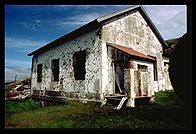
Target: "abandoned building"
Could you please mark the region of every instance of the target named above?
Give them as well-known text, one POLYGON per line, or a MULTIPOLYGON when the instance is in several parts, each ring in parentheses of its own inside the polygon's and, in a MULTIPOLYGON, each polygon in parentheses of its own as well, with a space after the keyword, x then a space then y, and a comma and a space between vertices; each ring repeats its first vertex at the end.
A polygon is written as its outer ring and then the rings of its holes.
POLYGON ((168 66, 169 58, 163 56, 163 51, 167 46, 167 45, 157 29, 147 14, 142 6, 130 6, 129 8, 98 18, 79 28, 61 37, 38 49, 28 54, 28 56, 33 56, 32 61, 32 68, 31 93, 32 95, 49 96, 54 92, 67 99, 74 99, 104 102, 108 96, 124 96, 125 98, 132 99, 133 103, 135 98, 146 97, 152 97, 155 92, 173 89, 172 88, 168 73, 168 66))

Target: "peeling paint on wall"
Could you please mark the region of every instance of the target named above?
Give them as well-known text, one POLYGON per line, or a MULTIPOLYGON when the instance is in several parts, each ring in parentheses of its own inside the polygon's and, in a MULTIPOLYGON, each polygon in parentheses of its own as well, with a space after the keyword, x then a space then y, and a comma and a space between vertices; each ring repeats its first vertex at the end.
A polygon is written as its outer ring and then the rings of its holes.
POLYGON ((155 92, 162 90, 169 86, 164 84, 168 81, 165 75, 166 73, 164 66, 164 62, 169 60, 167 59, 163 59, 162 55, 163 49, 161 44, 142 16, 138 11, 130 13, 126 13, 120 16, 107 20, 101 27, 101 28, 84 34, 76 38, 66 42, 38 55, 34 55, 32 62, 32 79, 31 88, 34 94, 44 95, 46 91, 57 91, 61 92, 61 95, 65 97, 78 99, 99 100, 104 100, 104 97, 108 94, 115 94, 115 64, 113 60, 113 55, 118 58, 121 57, 125 61, 127 60, 125 56, 124 58, 121 53, 114 52, 109 46, 108 49, 106 43, 112 43, 121 45, 127 47, 131 48, 146 55, 156 57, 157 63, 158 81, 154 81, 154 66, 152 62, 147 62, 139 60, 133 59, 131 61, 132 74, 136 79, 131 83, 134 83, 134 90, 137 95, 142 95, 142 88, 144 94, 148 96, 154 95, 154 91, 155 92), (85 50, 86 54, 85 71, 86 71, 84 80, 75 80, 74 76, 73 55, 76 52, 82 51, 85 50), (59 59, 59 81, 56 82, 52 81, 52 77, 51 62, 54 59, 59 59), (42 77, 42 82, 37 82, 37 64, 43 64, 42 77), (144 65, 147 67, 147 71, 144 73, 138 73, 138 65, 144 65), (141 88, 141 92, 137 92, 139 88, 141 88))
POLYGON ((63 44, 48 51, 37 56, 38 60, 37 61, 33 60, 32 83, 32 90, 43 90, 62 91, 62 95, 66 97, 85 98, 93 99, 96 98, 100 98, 100 94, 98 91, 102 90, 99 84, 99 79, 101 76, 101 46, 97 36, 96 35, 97 30, 96 30, 70 41, 63 44), (87 52, 85 67, 86 65, 86 71, 85 80, 75 80, 74 76, 73 67, 73 56, 74 52, 77 52, 82 50, 86 50, 87 52), (53 82, 51 79, 52 77, 51 66, 51 61, 52 59, 56 59, 59 58, 59 68, 60 66, 59 75, 59 79, 61 79, 57 82, 53 82), (36 68, 37 64, 40 64, 41 62, 44 66, 42 74, 43 76, 43 82, 37 83, 37 79, 36 68), (97 97, 93 97, 94 94, 97 97))
MULTIPOLYGON (((152 91, 153 95, 155 90, 156 91, 164 90, 163 87, 164 83, 163 82, 163 60, 162 55, 163 49, 161 44, 158 40, 155 35, 146 22, 140 13, 138 11, 131 14, 124 14, 124 17, 120 17, 120 19, 117 18, 111 22, 110 21, 103 26, 102 29, 102 48, 105 48, 106 42, 122 45, 133 49, 144 54, 156 57, 157 61, 158 81, 153 82, 153 78, 154 78, 152 73, 150 73, 150 78, 151 82, 150 81, 149 87, 152 91), (157 82, 157 87, 156 85, 157 82)), ((106 68, 103 68, 102 72, 112 72, 112 67, 110 66, 111 62, 110 56, 108 60, 103 63, 106 68), (108 65, 105 65, 107 63, 108 61, 108 65)), ((112 79, 111 74, 106 73, 102 73, 104 74, 103 78, 106 78, 108 74, 108 81, 112 82, 112 79)), ((151 64, 150 67, 151 65, 150 72, 152 71, 153 73, 153 67, 151 64)), ((106 55, 107 54, 103 54, 104 58, 107 59, 106 55)), ((108 88, 113 88, 111 83, 108 88)), ((105 51, 102 52, 105 53, 107 52, 105 51)), ((107 90, 112 91, 112 89, 107 90)))

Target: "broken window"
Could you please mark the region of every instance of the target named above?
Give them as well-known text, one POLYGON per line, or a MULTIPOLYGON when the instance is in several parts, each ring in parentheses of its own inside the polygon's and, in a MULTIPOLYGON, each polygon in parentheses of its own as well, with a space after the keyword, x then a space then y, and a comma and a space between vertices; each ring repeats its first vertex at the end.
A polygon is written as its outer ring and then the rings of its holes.
POLYGON ((164 66, 168 65, 169 67, 169 62, 164 62, 164 66))
POLYGON ((37 67, 37 82, 42 82, 42 64, 38 64, 37 67))
POLYGON ((53 79, 51 80, 55 81, 59 81, 59 59, 53 59, 52 62, 52 69, 53 79))
POLYGON ((158 77, 157 68, 157 58, 153 56, 147 55, 150 56, 152 58, 156 59, 155 60, 153 63, 153 67, 154 75, 154 81, 158 81, 158 77))
POLYGON ((157 67, 157 61, 156 61, 153 63, 154 67, 154 81, 157 81, 158 80, 157 67))
POLYGON ((142 65, 138 64, 138 70, 143 71, 147 71, 147 66, 146 65, 142 65))
POLYGON ((86 51, 84 50, 85 51, 75 52, 73 56, 73 60, 74 74, 75 80, 85 80, 86 68, 85 70, 86 55, 86 51))
POLYGON ((164 62, 164 72, 166 72, 167 74, 169 67, 169 62, 164 62))

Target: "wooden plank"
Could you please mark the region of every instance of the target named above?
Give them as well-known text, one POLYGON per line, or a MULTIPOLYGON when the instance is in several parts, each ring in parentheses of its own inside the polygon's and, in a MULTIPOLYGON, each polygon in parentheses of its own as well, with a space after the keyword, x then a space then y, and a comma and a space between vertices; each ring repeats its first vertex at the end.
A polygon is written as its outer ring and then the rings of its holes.
POLYGON ((106 96, 106 98, 113 97, 126 97, 128 95, 114 95, 110 96, 106 96))
POLYGON ((119 101, 123 98, 116 98, 110 97, 112 98, 106 98, 109 100, 115 100, 119 101))

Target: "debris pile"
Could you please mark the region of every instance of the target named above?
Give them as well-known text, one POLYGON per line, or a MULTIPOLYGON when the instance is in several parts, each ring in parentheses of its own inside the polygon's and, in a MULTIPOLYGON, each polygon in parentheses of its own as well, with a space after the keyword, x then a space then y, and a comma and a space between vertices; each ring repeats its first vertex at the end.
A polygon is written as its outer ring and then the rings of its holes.
POLYGON ((21 81, 21 83, 16 85, 17 84, 13 84, 12 87, 12 88, 9 92, 6 97, 7 97, 6 99, 16 100, 25 99, 30 96, 30 80, 28 79, 24 79, 26 80, 21 81))

